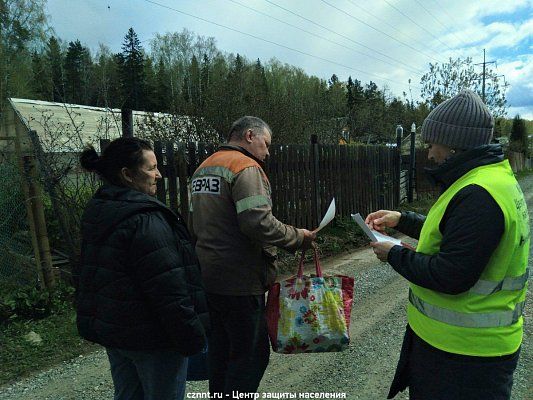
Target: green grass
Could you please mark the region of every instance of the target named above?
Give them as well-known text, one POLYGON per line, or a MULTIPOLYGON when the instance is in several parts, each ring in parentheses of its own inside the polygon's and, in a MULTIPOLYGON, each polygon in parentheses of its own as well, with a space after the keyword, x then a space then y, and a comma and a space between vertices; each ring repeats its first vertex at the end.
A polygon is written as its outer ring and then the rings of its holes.
POLYGON ((61 362, 95 350, 100 347, 84 340, 77 334, 74 309, 69 309, 59 314, 55 314, 39 320, 14 321, 0 326, 0 385, 14 381, 30 374, 61 362), (41 344, 32 344, 23 337, 32 331, 38 334, 42 340, 41 344))

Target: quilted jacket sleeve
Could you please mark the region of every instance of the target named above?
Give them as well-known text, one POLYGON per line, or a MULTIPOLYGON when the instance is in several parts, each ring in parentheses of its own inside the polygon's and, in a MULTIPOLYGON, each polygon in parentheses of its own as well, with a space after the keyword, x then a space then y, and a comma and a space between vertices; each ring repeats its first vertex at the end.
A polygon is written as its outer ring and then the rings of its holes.
POLYGON ((187 270, 195 266, 195 260, 188 257, 184 251, 180 251, 180 242, 176 243, 176 238, 170 225, 162 214, 157 211, 140 215, 130 247, 130 259, 133 263, 134 278, 154 313, 154 317, 160 321, 171 341, 183 355, 190 355, 201 351, 206 345, 205 331, 195 310, 190 296, 187 282, 188 278, 187 270))

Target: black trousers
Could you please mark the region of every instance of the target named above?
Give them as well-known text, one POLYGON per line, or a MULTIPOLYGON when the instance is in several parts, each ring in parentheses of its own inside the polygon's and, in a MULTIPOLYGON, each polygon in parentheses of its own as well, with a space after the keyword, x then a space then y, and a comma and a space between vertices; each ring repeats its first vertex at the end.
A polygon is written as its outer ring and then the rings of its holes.
POLYGON ((207 297, 211 326, 208 355, 209 363, 209 393, 221 393, 231 395, 233 390, 243 393, 252 393, 256 392, 269 361, 270 349, 266 321, 264 295, 254 296, 227 296, 207 293, 207 297))
POLYGON ((510 355, 498 357, 479 357, 459 355, 445 352, 431 346, 416 335, 409 326, 407 326, 399 361, 394 379, 391 386, 388 398, 392 398, 399 392, 409 387, 409 400, 510 400, 513 381, 513 374, 517 366, 520 350, 510 355))

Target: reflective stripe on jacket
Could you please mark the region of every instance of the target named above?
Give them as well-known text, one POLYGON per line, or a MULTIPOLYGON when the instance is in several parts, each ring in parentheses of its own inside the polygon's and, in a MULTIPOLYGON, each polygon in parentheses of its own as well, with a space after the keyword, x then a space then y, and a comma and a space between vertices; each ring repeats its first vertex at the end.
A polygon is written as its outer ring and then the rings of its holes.
POLYGON ((276 247, 294 250, 300 247, 303 240, 303 231, 282 223, 273 216, 270 184, 260 164, 253 157, 240 147, 225 145, 202 163, 193 176, 191 185, 193 216, 193 229, 197 238, 196 249, 200 262, 204 284, 207 292, 225 295, 259 295, 264 293, 275 280, 276 272, 276 247))
POLYGON ((529 215, 523 194, 507 161, 483 166, 471 170, 452 184, 439 198, 430 211, 421 231, 417 252, 433 256, 439 252, 442 239, 439 224, 446 210, 448 204, 457 192, 466 186, 476 184, 487 190, 501 208, 505 219, 505 230, 500 243, 492 255, 478 282, 469 291, 456 295, 449 295, 410 284, 408 315, 409 324, 419 337, 436 348, 452 353, 477 356, 498 356, 514 353, 519 347, 522 339, 523 311, 528 275, 527 265, 529 250, 529 215))

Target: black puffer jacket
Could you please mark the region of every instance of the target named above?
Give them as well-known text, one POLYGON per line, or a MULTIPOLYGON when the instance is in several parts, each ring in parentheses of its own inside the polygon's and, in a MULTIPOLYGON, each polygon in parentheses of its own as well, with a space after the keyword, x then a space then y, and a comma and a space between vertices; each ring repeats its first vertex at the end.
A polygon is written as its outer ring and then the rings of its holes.
POLYGON ((163 204, 151 197, 135 190, 104 184, 89 202, 82 219, 82 242, 80 266, 75 275, 77 283, 77 324, 80 335, 86 339, 107 347, 136 350, 175 349, 185 356, 199 352, 206 344, 204 325, 207 321, 207 309, 198 262, 190 241, 190 236, 181 219, 163 204))

